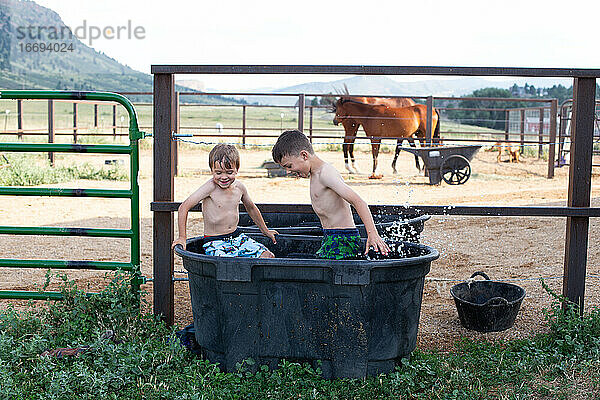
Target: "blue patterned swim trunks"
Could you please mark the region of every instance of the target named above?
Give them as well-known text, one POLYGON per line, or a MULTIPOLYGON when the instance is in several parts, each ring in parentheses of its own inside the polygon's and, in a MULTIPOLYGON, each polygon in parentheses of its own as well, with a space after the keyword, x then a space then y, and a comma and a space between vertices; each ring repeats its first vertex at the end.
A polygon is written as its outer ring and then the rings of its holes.
POLYGON ((265 246, 242 233, 237 228, 234 232, 225 235, 205 236, 204 239, 203 249, 205 254, 210 256, 231 257, 236 257, 257 258, 261 256, 263 252, 268 250, 265 246))

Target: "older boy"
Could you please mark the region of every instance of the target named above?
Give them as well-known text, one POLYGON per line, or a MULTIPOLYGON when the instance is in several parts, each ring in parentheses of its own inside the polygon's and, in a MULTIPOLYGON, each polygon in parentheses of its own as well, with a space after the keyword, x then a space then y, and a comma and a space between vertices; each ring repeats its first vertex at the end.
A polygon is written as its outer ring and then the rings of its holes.
POLYGON ((172 247, 179 244, 185 248, 187 235, 186 230, 187 217, 189 210, 201 201, 204 221, 204 250, 207 255, 231 257, 251 257, 271 258, 275 257, 266 247, 240 232, 238 228, 239 216, 238 208, 241 200, 249 215, 264 235, 268 237, 275 243, 276 231, 268 229, 259 210, 250 198, 246 187, 236 179, 240 164, 240 158, 237 150, 234 146, 223 144, 218 144, 211 151, 209 155, 209 164, 213 176, 182 203, 178 210, 178 219, 179 237, 173 241, 172 247))
POLYGON ((325 162, 316 155, 308 138, 301 132, 296 129, 282 132, 272 150, 273 159, 289 172, 295 173, 301 176, 310 178, 310 196, 313 209, 320 219, 323 229, 324 235, 321 247, 317 253, 318 258, 339 259, 357 257, 360 253, 360 235, 355 225, 350 205, 354 207, 364 224, 368 235, 365 251, 366 255, 370 248, 386 255, 390 249, 377 232, 372 216, 367 204, 356 192, 346 185, 338 171, 330 164, 325 162))

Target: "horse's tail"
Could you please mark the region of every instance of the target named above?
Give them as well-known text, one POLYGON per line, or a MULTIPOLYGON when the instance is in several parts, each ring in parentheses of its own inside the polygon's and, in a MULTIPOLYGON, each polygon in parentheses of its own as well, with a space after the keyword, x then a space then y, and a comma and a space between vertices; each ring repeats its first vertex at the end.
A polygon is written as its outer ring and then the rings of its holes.
POLYGON ((436 126, 433 133, 433 143, 437 144, 441 144, 440 135, 440 115, 438 110, 436 108, 435 111, 437 115, 437 121, 436 126))

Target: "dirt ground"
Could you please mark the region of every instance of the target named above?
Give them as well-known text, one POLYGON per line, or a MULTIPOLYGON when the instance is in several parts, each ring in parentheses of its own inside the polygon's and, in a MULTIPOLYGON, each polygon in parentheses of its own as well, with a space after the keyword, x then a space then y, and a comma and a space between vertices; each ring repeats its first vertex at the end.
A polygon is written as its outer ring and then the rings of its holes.
MULTIPOLYGON (((552 289, 561 293, 566 224, 566 218, 524 218, 433 216, 426 224, 421 242, 439 250, 440 258, 432 263, 425 285, 418 340, 420 348, 451 349, 456 340, 465 337, 486 340, 523 337, 542 330, 543 309, 549 307, 552 299, 542 288, 538 278, 543 277, 552 289), (449 291, 451 286, 467 278, 475 271, 485 271, 492 279, 512 280, 528 292, 515 325, 505 332, 484 334, 464 329, 460 325, 454 303, 449 291)), ((358 167, 364 174, 354 175, 343 174, 348 184, 370 204, 453 205, 491 205, 506 206, 529 205, 566 205, 568 182, 568 167, 558 168, 554 180, 546 179, 547 161, 529 157, 518 164, 496 162, 496 153, 481 150, 472 161, 473 176, 465 185, 429 186, 427 178, 416 170, 413 156, 404 152, 400 155, 397 175, 391 175, 391 153, 380 154, 379 169, 385 176, 380 180, 368 180, 372 156, 365 152, 357 152, 358 167)), ((20 197, 2 196, 0 200, 0 219, 2 225, 129 228, 129 201, 120 199, 20 197)), ((96 260, 129 261, 129 242, 123 239, 18 236, 0 235, 0 258, 96 260)), ((268 151, 241 150, 242 165, 239 177, 245 183, 255 203, 309 203, 308 180, 291 178, 269 178, 259 164, 271 158, 268 151)), ((149 209, 152 198, 152 153, 147 150, 141 153, 141 228, 142 274, 152 277, 152 214, 149 209)), ((208 178, 208 152, 188 147, 180 152, 179 174, 175 184, 175 199, 180 202, 208 178)), ((591 218, 588 252, 586 298, 586 307, 600 306, 600 221, 591 218)), ((33 289, 43 284, 45 270, 2 268, 0 272, 0 289, 33 289)), ((192 321, 188 282, 176 282, 176 322, 181 328, 192 321)), ((105 284, 103 271, 63 271, 81 287, 96 291, 105 284)), ((75 188, 127 188, 124 182, 79 181, 47 186, 75 188)), ((202 234, 202 215, 194 212, 190 217, 188 231, 190 236, 202 234)), ((600 207, 600 169, 595 168, 592 183, 593 206, 600 207)), ((103 164, 104 156, 86 155, 61 158, 58 163, 69 163, 75 160, 103 164)), ((321 156, 343 172, 342 152, 319 152, 321 156)), ((24 302, 3 300, 0 307, 16 304, 18 308, 24 302)), ((143 286, 148 292, 147 299, 151 302, 152 283, 143 286)), ((175 271, 183 271, 180 259, 176 257, 175 271)), ((186 274, 178 272, 175 277, 184 278, 186 274)))

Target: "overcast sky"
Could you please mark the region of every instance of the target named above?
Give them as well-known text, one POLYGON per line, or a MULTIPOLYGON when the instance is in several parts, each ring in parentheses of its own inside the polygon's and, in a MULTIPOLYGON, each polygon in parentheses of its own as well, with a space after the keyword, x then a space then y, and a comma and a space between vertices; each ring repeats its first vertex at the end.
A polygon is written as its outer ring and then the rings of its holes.
MULTIPOLYGON (((127 25, 129 19, 133 27, 144 27, 144 39, 97 39, 91 46, 139 71, 149 73, 151 64, 325 64, 550 67, 599 68, 598 29, 600 2, 583 0, 557 1, 504 0, 498 2, 462 0, 443 0, 345 1, 342 6, 338 1, 246 1, 228 0, 212 1, 62 0, 35 0, 40 4, 55 10, 72 29, 85 23, 101 27, 127 25)), ((214 76, 194 76, 211 88, 228 90, 270 86, 281 86, 312 80, 332 80, 334 77, 214 76)))

